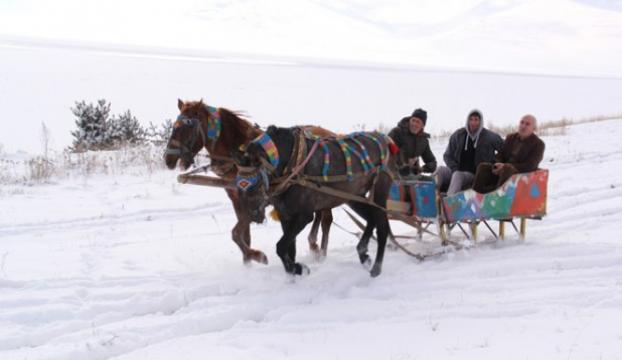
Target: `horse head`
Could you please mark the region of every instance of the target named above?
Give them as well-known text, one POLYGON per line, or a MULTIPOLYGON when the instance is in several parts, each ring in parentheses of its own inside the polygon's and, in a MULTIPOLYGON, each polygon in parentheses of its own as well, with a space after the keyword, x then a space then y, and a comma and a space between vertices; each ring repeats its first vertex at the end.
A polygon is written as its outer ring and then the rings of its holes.
POLYGON ((272 179, 281 177, 292 151, 294 137, 291 129, 271 126, 266 131, 249 143, 244 152, 236 158, 237 168, 237 176, 235 181, 239 197, 251 220, 260 223, 265 220, 265 209, 270 201, 270 183, 272 179))
POLYGON ((164 159, 166 164, 169 169, 174 169, 178 162, 184 170, 191 166, 194 162, 194 157, 206 144, 208 140, 207 131, 209 121, 214 117, 214 113, 210 111, 210 107, 204 104, 202 100, 198 101, 184 102, 178 99, 178 107, 180 112, 176 120, 173 125, 173 130, 167 144, 164 159))

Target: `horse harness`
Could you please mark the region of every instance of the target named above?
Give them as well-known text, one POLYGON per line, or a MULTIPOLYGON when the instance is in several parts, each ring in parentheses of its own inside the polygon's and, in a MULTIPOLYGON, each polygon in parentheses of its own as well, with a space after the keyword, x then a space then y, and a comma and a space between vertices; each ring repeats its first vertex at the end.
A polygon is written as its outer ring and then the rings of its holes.
POLYGON ((386 165, 389 153, 385 153, 381 139, 369 133, 358 132, 346 136, 320 137, 311 134, 303 128, 294 128, 295 143, 289 160, 282 175, 270 181, 269 174, 274 176, 279 160, 279 155, 274 144, 268 134, 264 133, 253 141, 262 146, 269 159, 260 156, 261 167, 240 167, 236 181, 236 186, 243 191, 249 191, 262 182, 266 189, 265 196, 269 199, 277 196, 293 185, 299 185, 324 194, 346 200, 364 203, 388 211, 372 201, 375 186, 378 178, 377 173, 382 170, 386 170, 386 165), (352 181, 357 177, 363 177, 371 174, 375 175, 368 197, 359 196, 327 186, 326 184, 335 182, 352 181), (328 145, 332 141, 336 142, 345 157, 346 174, 328 175, 328 171, 330 164, 330 155, 328 145), (324 164, 321 177, 301 173, 312 157, 321 147, 324 152, 324 164), (355 136, 364 136, 372 140, 379 147, 381 164, 373 164, 366 148, 355 136), (354 174, 352 170, 352 155, 358 158, 364 170, 364 173, 354 174), (314 140, 311 149, 307 152, 307 140, 314 140), (351 140, 359 149, 348 144, 345 140, 351 140))
POLYGON ((211 141, 210 149, 213 151, 222 129, 222 122, 219 109, 208 105, 204 105, 209 115, 208 117, 207 134, 204 130, 200 119, 182 114, 178 115, 176 122, 182 124, 176 128, 183 127, 192 127, 192 135, 189 143, 187 144, 181 141, 174 139, 170 139, 165 154, 168 155, 175 155, 180 157, 189 156, 187 155, 193 156, 193 149, 200 138, 205 147, 211 141), (170 144, 176 146, 176 148, 170 148, 170 144))
MULTIPOLYGON (((208 105, 204 105, 205 110, 209 113, 206 133, 200 119, 187 116, 183 114, 178 115, 176 122, 178 122, 183 126, 187 126, 192 128, 190 141, 186 143, 171 138, 165 151, 165 155, 173 155, 192 159, 194 155, 193 152, 199 138, 207 149, 209 143, 209 154, 206 156, 210 158, 210 164, 202 166, 187 173, 187 175, 197 173, 203 171, 207 171, 210 167, 214 170, 218 169, 219 176, 222 176, 235 168, 235 162, 233 158, 229 156, 222 156, 213 154, 217 142, 220 137, 222 130, 222 121, 220 109, 208 105), (214 162, 222 164, 218 166, 214 166, 214 162), (170 148, 170 144, 176 147, 177 148, 170 148)), ((252 131, 253 127, 249 127, 249 131, 252 131)))

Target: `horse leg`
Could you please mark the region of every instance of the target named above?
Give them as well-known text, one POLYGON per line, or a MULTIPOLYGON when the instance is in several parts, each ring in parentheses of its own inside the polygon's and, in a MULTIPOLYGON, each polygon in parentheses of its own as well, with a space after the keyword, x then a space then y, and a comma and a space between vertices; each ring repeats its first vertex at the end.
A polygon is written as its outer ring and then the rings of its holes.
POLYGON ((301 263, 295 262, 296 247, 295 246, 296 237, 304 228, 307 224, 313 220, 313 214, 312 212, 296 214, 288 219, 281 219, 283 231, 283 235, 276 245, 276 252, 281 259, 286 272, 295 275, 309 274, 309 270, 307 266, 301 263))
POLYGON ((362 235, 356 247, 359 258, 361 263, 365 268, 369 269, 371 266, 371 261, 368 254, 368 247, 369 241, 373 233, 375 226, 371 215, 372 207, 358 202, 351 202, 347 204, 360 216, 366 221, 366 226, 362 235))
POLYGON ((322 229, 321 254, 323 258, 327 256, 327 250, 329 235, 330 228, 333 221, 332 210, 329 209, 322 211, 321 223, 322 229))
POLYGON ((250 248, 250 220, 245 215, 241 208, 240 202, 236 190, 231 190, 227 189, 226 191, 233 204, 238 221, 232 230, 232 239, 234 242, 240 249, 243 255, 243 260, 245 264, 255 261, 260 263, 267 264, 268 262, 267 256, 263 252, 250 248))
MULTIPOLYGON (((390 226, 387 213, 378 208, 375 207, 372 209, 374 221, 376 225, 377 239, 378 246, 375 261, 370 273, 372 277, 376 277, 381 274, 384 254, 387 241, 387 237, 391 232, 390 226)), ((385 209, 389 192, 392 182, 392 178, 386 173, 380 173, 378 180, 374 188, 374 202, 385 209)))
POLYGON ((320 223, 322 219, 322 211, 316 211, 311 230, 308 237, 309 246, 310 250, 314 253, 315 257, 319 259, 321 255, 319 248, 317 244, 317 239, 320 223))
POLYGON ((387 217, 385 213, 378 209, 374 209, 376 213, 374 215, 376 224, 377 242, 378 244, 375 262, 370 272, 371 276, 375 277, 381 274, 382 268, 384 253, 387 241, 387 237, 390 231, 390 229, 387 217))

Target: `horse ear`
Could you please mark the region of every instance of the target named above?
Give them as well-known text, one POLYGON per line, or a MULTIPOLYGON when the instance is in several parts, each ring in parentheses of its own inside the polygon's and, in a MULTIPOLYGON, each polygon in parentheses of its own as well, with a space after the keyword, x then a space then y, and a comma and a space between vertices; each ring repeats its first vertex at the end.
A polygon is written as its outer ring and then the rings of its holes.
POLYGON ((200 105, 204 105, 203 98, 201 98, 199 102, 200 105))
POLYGON ((178 102, 177 105, 179 110, 181 111, 182 107, 183 107, 184 103, 181 99, 178 98, 178 102))

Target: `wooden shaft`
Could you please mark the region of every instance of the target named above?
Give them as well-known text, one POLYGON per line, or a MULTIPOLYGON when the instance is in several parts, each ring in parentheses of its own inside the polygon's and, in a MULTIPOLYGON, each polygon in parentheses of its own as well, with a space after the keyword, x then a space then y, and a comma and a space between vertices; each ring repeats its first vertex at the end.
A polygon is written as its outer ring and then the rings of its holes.
POLYGON ((522 217, 520 220, 520 230, 519 235, 521 240, 524 240, 526 235, 526 218, 522 217))
POLYGON ((217 187, 235 189, 235 185, 233 181, 215 177, 199 175, 181 174, 176 178, 179 183, 199 185, 217 187))
POLYGON ((477 222, 472 222, 468 225, 470 225, 471 234, 472 238, 473 241, 477 241, 478 232, 477 231, 477 222))
POLYGON ((445 224, 441 221, 439 221, 439 234, 441 239, 441 243, 443 246, 447 246, 449 243, 447 233, 445 229, 445 224))
POLYGON ((505 236, 505 221, 499 221, 499 238, 502 240, 504 240, 505 236))

